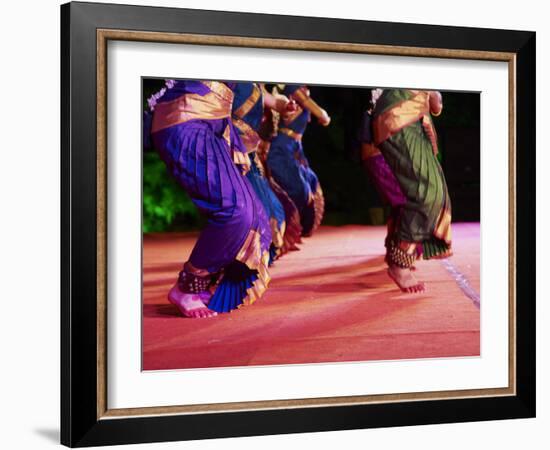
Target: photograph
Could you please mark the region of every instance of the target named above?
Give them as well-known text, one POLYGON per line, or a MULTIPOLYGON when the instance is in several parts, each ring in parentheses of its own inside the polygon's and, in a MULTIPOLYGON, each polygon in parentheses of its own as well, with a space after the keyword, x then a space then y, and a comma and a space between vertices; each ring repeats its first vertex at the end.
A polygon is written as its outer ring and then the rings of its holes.
POLYGON ((535 33, 530 31, 379 21, 365 17, 353 19, 76 2, 61 7, 62 300, 61 305, 61 443, 71 446, 128 444, 529 418, 535 416, 534 293, 534 207, 535 33))
POLYGON ((480 92, 439 90, 435 87, 336 86, 279 82, 142 78, 142 234, 142 367, 144 371, 230 367, 469 357, 480 357, 480 92))

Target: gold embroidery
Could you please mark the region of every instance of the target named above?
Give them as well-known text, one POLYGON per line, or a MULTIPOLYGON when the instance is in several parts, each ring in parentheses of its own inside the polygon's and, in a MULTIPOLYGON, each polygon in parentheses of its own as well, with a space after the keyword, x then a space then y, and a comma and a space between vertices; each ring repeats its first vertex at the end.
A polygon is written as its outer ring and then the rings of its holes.
POLYGON ((302 139, 302 134, 297 133, 294 131, 288 128, 279 128, 279 132, 284 134, 288 136, 296 141, 300 142, 302 139))
POLYGON ((242 174, 245 175, 249 171, 251 166, 251 162, 249 157, 247 153, 245 153, 238 151, 233 150, 233 162, 237 165, 241 165, 242 167, 242 174))
POLYGON ((245 264, 252 270, 256 270, 259 266, 261 262, 261 254, 260 235, 258 231, 254 230, 250 230, 241 249, 237 255, 235 259, 245 264))
POLYGON ((224 141, 225 140, 229 147, 231 147, 231 129, 229 125, 230 124, 227 124, 223 134, 224 141))
POLYGON ((445 206, 441 211, 437 221, 437 224, 434 230, 433 235, 449 244, 451 243, 451 212, 449 207, 445 206))
POLYGON ((258 154, 258 152, 257 151, 254 160, 256 166, 262 177, 265 177, 266 175, 266 170, 264 164, 264 163, 261 158, 258 154))
POLYGON ((245 305, 251 304, 256 300, 261 297, 267 288, 270 280, 270 276, 268 271, 269 255, 268 250, 262 253, 261 249, 260 236, 259 232, 255 230, 250 230, 244 243, 235 259, 245 264, 249 269, 257 271, 258 278, 254 282, 252 287, 247 290, 247 297, 243 300, 245 305))
POLYGON ((373 122, 374 144, 377 145, 384 141, 405 127, 418 120, 425 115, 429 114, 429 94, 424 91, 410 91, 415 94, 414 97, 390 108, 375 118, 373 122))
POLYGON ((261 97, 262 92, 256 83, 253 83, 253 89, 251 94, 243 103, 240 107, 233 111, 233 115, 241 119, 245 117, 252 109, 256 104, 258 100, 263 101, 261 97))
POLYGON ((284 242, 285 222, 282 222, 281 226, 279 226, 277 219, 271 216, 270 221, 270 225, 272 236, 272 241, 275 247, 279 248, 279 249, 283 246, 284 242))
POLYGON ((201 83, 208 87, 214 93, 219 96, 226 101, 232 102, 234 97, 234 93, 226 84, 222 82, 212 81, 201 81, 201 83))
POLYGON ((437 135, 431 119, 429 115, 424 115, 422 118, 422 125, 425 132, 429 139, 432 146, 433 153, 436 157, 438 153, 437 135))
POLYGON ((249 305, 253 303, 264 294, 265 290, 266 291, 270 281, 270 276, 268 272, 269 256, 269 252, 267 251, 262 254, 261 263, 257 270, 258 272, 258 277, 256 281, 254 281, 252 286, 247 291, 247 297, 243 300, 243 304, 238 307, 245 305, 249 305))
POLYGON ((221 119, 230 117, 231 113, 232 97, 229 99, 214 92, 210 92, 203 96, 194 93, 183 95, 172 101, 159 103, 156 105, 153 117, 152 132, 154 132, 195 119, 203 119, 210 120, 221 119))
POLYGON ((233 122, 235 126, 240 132, 240 137, 248 152, 252 152, 256 150, 261 140, 257 132, 248 124, 244 120, 234 117, 233 122))
POLYGON ((256 151, 256 153, 259 157, 263 164, 265 166, 268 153, 270 148, 271 142, 266 140, 261 140, 256 151))
POLYGON ((317 230, 321 223, 324 216, 325 206, 324 195, 320 184, 318 184, 315 192, 313 196, 314 214, 314 223, 311 231, 312 233, 317 230))

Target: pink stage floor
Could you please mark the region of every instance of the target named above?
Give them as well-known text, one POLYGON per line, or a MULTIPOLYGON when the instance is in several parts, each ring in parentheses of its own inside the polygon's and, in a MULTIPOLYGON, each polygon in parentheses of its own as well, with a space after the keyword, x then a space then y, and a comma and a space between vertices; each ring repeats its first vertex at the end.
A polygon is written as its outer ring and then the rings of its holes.
POLYGON ((480 355, 479 272, 479 224, 454 224, 453 233, 454 256, 446 261, 419 261, 416 275, 427 283, 428 291, 421 294, 402 294, 387 276, 383 260, 385 228, 364 226, 322 227, 313 237, 305 239, 300 251, 288 253, 272 267, 270 288, 262 299, 250 306, 209 319, 189 319, 181 317, 176 308, 166 300, 167 293, 192 247, 196 233, 152 234, 144 236, 143 301, 143 370, 284 364, 470 356, 480 355))

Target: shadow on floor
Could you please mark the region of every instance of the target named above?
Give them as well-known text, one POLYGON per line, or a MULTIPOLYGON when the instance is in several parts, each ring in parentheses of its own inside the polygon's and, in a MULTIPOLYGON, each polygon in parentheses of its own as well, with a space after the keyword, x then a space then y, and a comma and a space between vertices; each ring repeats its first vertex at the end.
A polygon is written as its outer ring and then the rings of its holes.
POLYGON ((51 442, 58 444, 60 443, 60 430, 56 428, 41 428, 39 429, 35 429, 34 432, 38 435, 51 442))

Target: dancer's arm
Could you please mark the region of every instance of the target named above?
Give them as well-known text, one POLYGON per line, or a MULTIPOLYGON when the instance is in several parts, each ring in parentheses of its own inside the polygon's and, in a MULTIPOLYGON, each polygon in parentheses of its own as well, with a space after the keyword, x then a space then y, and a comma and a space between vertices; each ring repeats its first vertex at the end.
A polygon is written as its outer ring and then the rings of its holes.
POLYGON ((302 107, 310 111, 318 120, 321 125, 325 126, 329 125, 331 119, 327 112, 316 103, 309 95, 309 91, 306 87, 302 87, 294 92, 292 96, 302 107))

